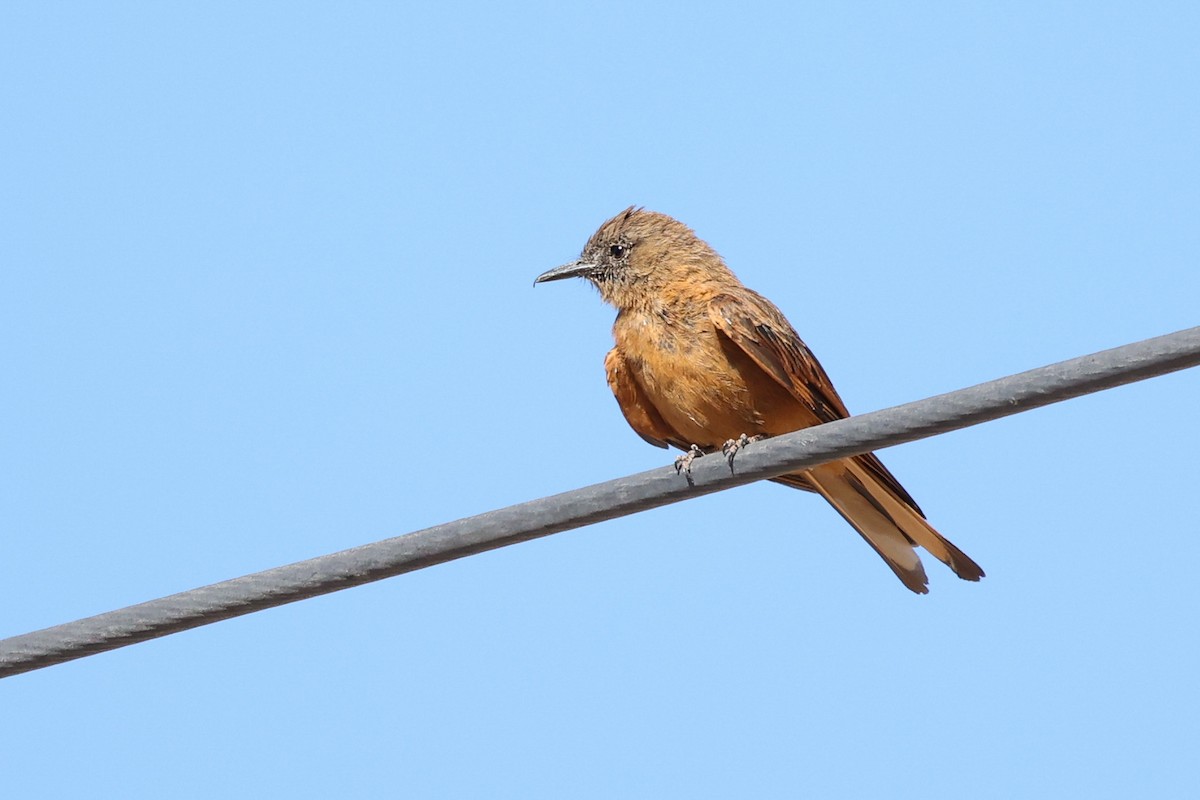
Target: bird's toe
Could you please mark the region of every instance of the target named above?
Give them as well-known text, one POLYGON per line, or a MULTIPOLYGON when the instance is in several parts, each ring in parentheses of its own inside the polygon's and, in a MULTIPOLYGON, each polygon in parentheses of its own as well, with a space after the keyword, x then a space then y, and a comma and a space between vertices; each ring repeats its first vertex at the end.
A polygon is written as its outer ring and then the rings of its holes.
POLYGON ((682 472, 685 476, 689 485, 695 485, 691 473, 691 464, 697 459, 705 454, 698 445, 692 444, 689 450, 676 458, 674 464, 677 474, 682 472))
POLYGON ((730 439, 725 442, 722 447, 722 452, 725 456, 732 474, 733 470, 734 460, 738 452, 745 448, 750 444, 766 438, 764 434, 759 434, 752 436, 743 433, 736 439, 730 439))

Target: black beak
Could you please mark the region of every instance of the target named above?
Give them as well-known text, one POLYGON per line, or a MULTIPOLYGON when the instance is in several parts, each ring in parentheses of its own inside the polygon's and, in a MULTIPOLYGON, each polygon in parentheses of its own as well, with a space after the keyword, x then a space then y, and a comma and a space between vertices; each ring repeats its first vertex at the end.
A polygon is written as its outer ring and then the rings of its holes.
POLYGON ((582 259, 575 261, 550 270, 538 276, 535 280, 534 284, 576 277, 589 277, 596 269, 596 265, 582 259))

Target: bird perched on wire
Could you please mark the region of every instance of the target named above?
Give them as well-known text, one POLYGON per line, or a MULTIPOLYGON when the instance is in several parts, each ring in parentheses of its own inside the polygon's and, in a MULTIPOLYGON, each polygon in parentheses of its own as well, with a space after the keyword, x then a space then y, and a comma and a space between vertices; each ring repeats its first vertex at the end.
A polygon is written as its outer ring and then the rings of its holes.
MULTIPOLYGON (((602 224, 586 244, 579 259, 540 275, 534 283, 577 277, 589 280, 618 312, 613 329, 615 346, 604 359, 608 382, 628 423, 642 438, 659 447, 674 446, 684 451, 676 467, 689 470, 692 458, 721 449, 730 460, 752 441, 847 417, 849 413, 821 365, 775 305, 742 284, 713 249, 684 224, 664 214, 631 207, 602 224)), ((960 578, 975 581, 984 576, 983 569, 930 526, 914 500, 872 452, 774 478, 777 483, 819 493, 857 530, 912 592, 927 593, 928 580, 915 548, 921 546, 952 569, 960 578)))

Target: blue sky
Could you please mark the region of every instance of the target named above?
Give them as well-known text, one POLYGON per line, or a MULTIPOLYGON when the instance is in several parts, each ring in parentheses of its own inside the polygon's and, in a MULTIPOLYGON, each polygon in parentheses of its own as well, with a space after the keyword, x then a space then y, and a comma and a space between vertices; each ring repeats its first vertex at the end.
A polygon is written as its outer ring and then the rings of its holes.
MULTIPOLYGON (((777 302, 824 363, 853 411, 872 410, 1196 324, 1200 278, 1200 14, 1191 4, 1040 4, 672 5, 102 4, 7 3, 0 12, 0 249, 4 261, 0 302, 0 636, 11 635, 670 462, 628 430, 603 380, 612 312, 581 282, 531 287, 535 275, 574 257, 598 223, 632 203, 669 213, 695 227, 748 283, 777 302)), ((0 771, 11 796, 223 797, 397 795, 420 797, 1187 797, 1196 790, 1198 733, 1196 404, 1200 372, 1176 374, 882 453, 938 527, 988 570, 972 585, 930 562, 931 595, 914 597, 820 499, 767 484, 743 488, 1 681, 0 771)))

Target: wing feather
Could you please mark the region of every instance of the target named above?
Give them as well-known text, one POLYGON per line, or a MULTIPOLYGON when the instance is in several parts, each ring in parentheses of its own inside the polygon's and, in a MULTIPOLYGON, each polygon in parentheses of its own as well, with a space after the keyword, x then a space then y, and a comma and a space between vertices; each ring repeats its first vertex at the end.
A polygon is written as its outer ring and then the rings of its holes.
POLYGON ((658 447, 665 448, 670 444, 685 450, 689 445, 683 443, 680 436, 665 422, 629 369, 620 352, 615 347, 606 355, 605 366, 608 383, 628 424, 647 442, 658 447))
MULTIPOLYGON (((747 297, 719 294, 710 301, 709 316, 718 330, 735 344, 780 385, 811 410, 822 423, 849 417, 850 413, 818 360, 781 313, 769 300, 746 288, 747 297)), ((923 516, 919 506, 873 452, 856 457, 856 461, 898 497, 923 516)))

